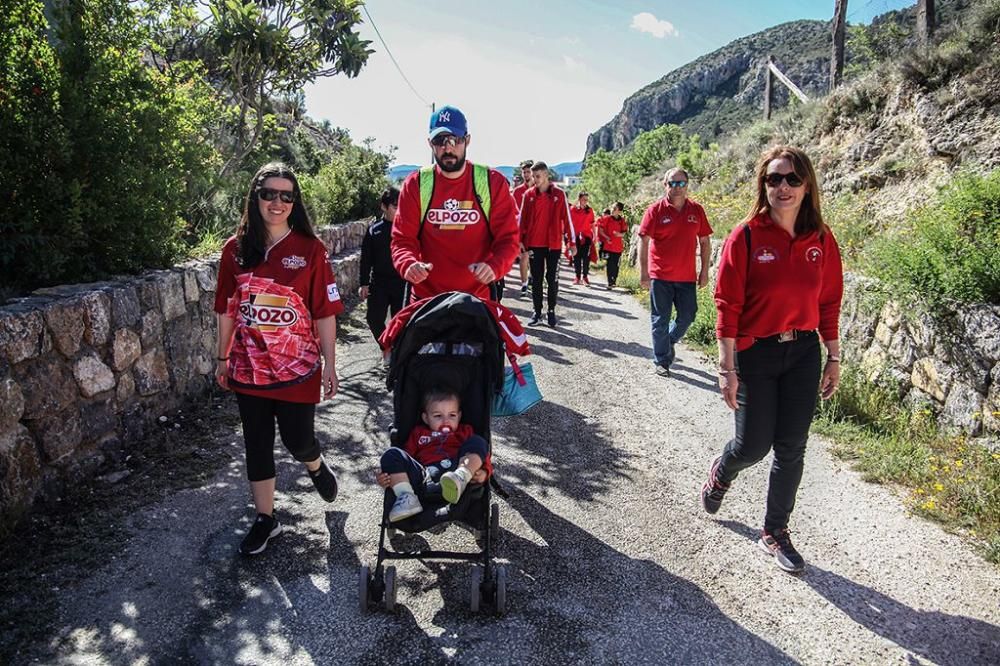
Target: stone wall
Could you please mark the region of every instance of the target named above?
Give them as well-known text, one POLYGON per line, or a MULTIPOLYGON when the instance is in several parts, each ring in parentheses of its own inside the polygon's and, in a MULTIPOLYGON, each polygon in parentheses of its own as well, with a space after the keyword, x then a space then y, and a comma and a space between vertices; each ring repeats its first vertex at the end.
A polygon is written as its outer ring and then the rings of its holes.
POLYGON ((936 317, 903 307, 879 294, 876 283, 868 278, 848 274, 846 278, 841 320, 841 333, 844 361, 859 368, 868 380, 885 386, 896 392, 900 400, 912 408, 929 408, 936 414, 939 425, 946 430, 964 433, 995 449, 1000 435, 1000 307, 988 305, 967 306, 960 311, 936 317))
MULTIPOLYGON (((191 261, 170 269, 98 283, 47 288, 0 307, 0 526, 6 525, 39 495, 56 495, 65 482, 92 476, 106 460, 121 456, 125 442, 136 442, 153 419, 213 386, 216 349, 216 316, 213 309, 218 260, 191 261)), ((364 221, 323 228, 319 233, 328 248, 341 295, 356 294, 359 282, 360 246, 367 225, 364 221)))

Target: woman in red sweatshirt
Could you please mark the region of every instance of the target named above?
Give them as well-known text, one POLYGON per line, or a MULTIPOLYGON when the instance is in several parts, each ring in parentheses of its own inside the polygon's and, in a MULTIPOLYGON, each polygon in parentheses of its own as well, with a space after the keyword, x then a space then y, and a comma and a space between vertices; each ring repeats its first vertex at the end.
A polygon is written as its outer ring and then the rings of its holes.
POLYGON ((802 474, 804 454, 819 391, 825 400, 834 394, 840 379, 838 324, 843 288, 842 265, 837 241, 822 219, 818 184, 812 164, 804 151, 781 145, 764 152, 756 170, 757 198, 746 220, 731 232, 722 251, 715 294, 718 311, 717 332, 720 353, 719 386, 726 404, 735 411, 735 434, 712 464, 700 496, 706 512, 716 514, 726 492, 739 472, 760 461, 773 448, 774 458, 770 474, 766 511, 760 545, 784 571, 799 572, 805 563, 790 541, 788 523, 802 474), (826 349, 825 365, 821 359, 821 340, 826 349))

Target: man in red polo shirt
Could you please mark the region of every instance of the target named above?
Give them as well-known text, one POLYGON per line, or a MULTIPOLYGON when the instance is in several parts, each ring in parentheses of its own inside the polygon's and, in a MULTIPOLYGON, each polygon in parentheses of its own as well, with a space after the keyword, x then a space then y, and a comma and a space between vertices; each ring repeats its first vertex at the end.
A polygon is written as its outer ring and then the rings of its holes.
POLYGON ((392 231, 391 250, 393 263, 398 273, 413 286, 413 299, 417 300, 448 291, 462 291, 484 299, 490 299, 490 284, 505 276, 518 256, 519 246, 516 211, 507 180, 501 173, 493 169, 487 170, 490 201, 488 217, 476 191, 474 180, 474 165, 466 160, 466 151, 471 139, 464 114, 456 107, 446 106, 432 114, 428 142, 434 155, 433 186, 426 211, 422 211, 420 193, 420 171, 414 172, 403 183, 392 231))
MULTIPOLYGON (((523 160, 520 164, 520 170, 522 182, 515 187, 513 191, 513 195, 516 207, 519 213, 524 194, 532 185, 531 168, 533 164, 533 160, 523 160)), ((528 280, 529 272, 529 254, 522 244, 520 248, 521 253, 518 260, 521 283, 520 291, 521 297, 527 294, 529 284, 528 280)))
POLYGON ((712 232, 703 208, 688 197, 688 174, 682 169, 676 168, 667 172, 664 178, 665 197, 649 206, 643 218, 639 230, 641 242, 639 253, 641 286, 650 290, 652 336, 654 357, 657 374, 669 377, 671 365, 675 357, 674 346, 683 336, 694 319, 697 310, 696 287, 707 286, 711 251, 710 236, 712 232), (701 262, 700 272, 696 272, 695 248, 700 248, 701 262), (670 321, 673 307, 677 312, 676 321, 670 321))
POLYGON ((595 221, 594 210, 589 205, 589 196, 587 192, 580 190, 577 203, 570 208, 571 221, 576 233, 575 239, 577 251, 574 261, 575 278, 573 284, 584 284, 590 287, 589 276, 590 263, 595 221))
POLYGON ((532 287, 534 314, 528 325, 537 325, 541 320, 543 276, 548 286, 548 306, 547 323, 552 328, 556 323, 555 309, 558 291, 558 263, 565 234, 570 255, 575 252, 574 232, 565 193, 551 182, 547 165, 543 162, 536 162, 531 168, 534 185, 526 191, 521 205, 520 218, 521 244, 528 249, 532 287))

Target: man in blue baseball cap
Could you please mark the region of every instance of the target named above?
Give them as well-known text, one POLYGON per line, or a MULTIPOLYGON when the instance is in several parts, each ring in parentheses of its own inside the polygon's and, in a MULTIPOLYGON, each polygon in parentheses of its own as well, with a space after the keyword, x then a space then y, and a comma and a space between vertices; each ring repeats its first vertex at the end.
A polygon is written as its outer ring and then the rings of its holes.
POLYGON ((436 164, 409 175, 402 186, 392 233, 392 257, 396 270, 412 286, 415 300, 447 291, 462 291, 487 299, 491 297, 489 285, 506 275, 520 252, 515 207, 506 178, 498 171, 466 161, 466 152, 470 139, 465 115, 455 106, 443 106, 430 116, 428 143, 436 164))

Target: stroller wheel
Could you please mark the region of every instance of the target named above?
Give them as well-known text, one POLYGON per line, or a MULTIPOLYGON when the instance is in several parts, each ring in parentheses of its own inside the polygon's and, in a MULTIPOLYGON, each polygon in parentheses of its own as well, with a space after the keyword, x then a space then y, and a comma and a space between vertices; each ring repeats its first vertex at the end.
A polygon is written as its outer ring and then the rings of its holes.
POLYGON ((363 613, 367 612, 369 605, 369 593, 370 573, 368 565, 361 565, 359 572, 358 588, 359 610, 363 613))
POLYGON ((482 568, 478 566, 474 566, 470 573, 470 609, 474 614, 480 610, 482 574, 482 568))
POLYGON ((384 577, 384 583, 385 587, 384 600, 385 611, 393 611, 396 603, 396 594, 397 590, 396 579, 396 569, 393 565, 385 568, 384 577))
POLYGON ((507 572, 506 567, 499 564, 496 568, 495 582, 496 586, 495 597, 495 612, 497 616, 502 616, 506 611, 506 594, 507 572))
POLYGON ((490 521, 489 526, 491 540, 495 546, 498 542, 500 530, 499 523, 499 507, 497 503, 493 503, 491 507, 490 516, 490 521))

